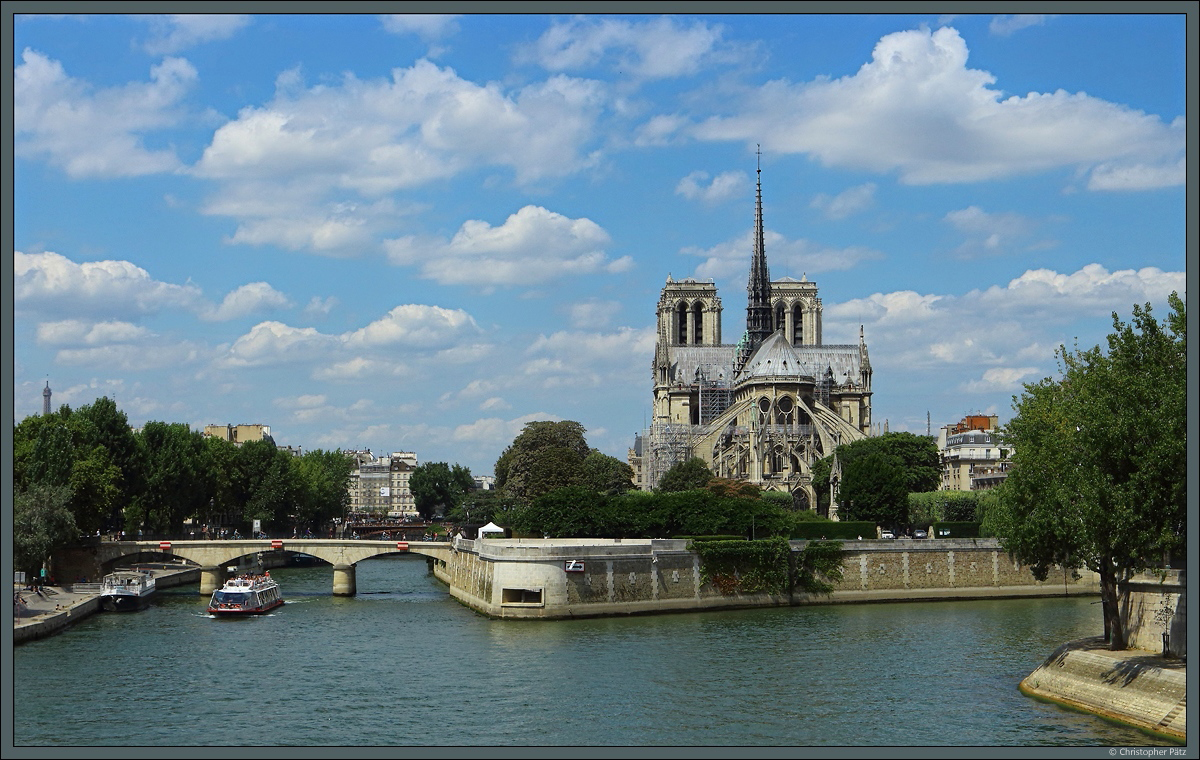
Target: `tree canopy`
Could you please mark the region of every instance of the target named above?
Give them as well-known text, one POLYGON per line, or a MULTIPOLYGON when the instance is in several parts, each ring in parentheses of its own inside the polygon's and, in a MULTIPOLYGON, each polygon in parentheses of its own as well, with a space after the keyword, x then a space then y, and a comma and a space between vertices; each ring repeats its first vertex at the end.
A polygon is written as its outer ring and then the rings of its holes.
MULTIPOLYGON (((848 487, 852 494, 866 495, 866 487, 859 488, 853 481, 860 476, 879 484, 882 476, 852 464, 859 458, 877 455, 899 468, 905 493, 927 492, 936 490, 940 482, 940 462, 936 442, 930 437, 904 432, 892 432, 847 443, 837 447, 836 456, 842 468, 842 479, 840 489, 843 511, 838 514, 843 519, 878 519, 871 516, 850 518, 846 516, 844 495, 848 487)), ((904 500, 894 496, 894 490, 886 509, 878 498, 868 498, 872 503, 871 512, 879 514, 878 521, 891 524, 907 522, 907 507, 904 500)), ((813 484, 819 504, 828 507, 833 454, 813 464, 813 484)), ((895 486, 894 478, 888 477, 889 488, 895 486)))
POLYGON ((447 462, 434 462, 421 465, 414 469, 409 479, 409 485, 417 511, 427 521, 440 512, 444 514, 452 509, 462 497, 473 489, 474 481, 469 470, 457 463, 451 467, 447 462))
POLYGON ((1183 550, 1186 533, 1186 307, 1176 293, 1169 296, 1170 314, 1162 324, 1153 319, 1150 305, 1134 306, 1132 324, 1123 323, 1114 312, 1107 354, 1098 346, 1085 351, 1058 349, 1060 376, 1028 384, 1020 398, 1014 397, 1015 415, 1002 431, 1002 441, 1014 451, 1010 474, 984 515, 985 529, 1001 537, 1005 549, 1043 580, 1055 564, 1067 568, 1086 566, 1100 577, 1106 638, 1114 650, 1126 649, 1126 635, 1120 619, 1121 584, 1138 572, 1161 565, 1164 554, 1183 550))
POLYGON ((535 421, 527 423, 521 432, 499 457, 495 467, 496 485, 501 494, 528 504, 540 496, 560 488, 582 486, 585 482, 584 461, 592 451, 585 440, 585 429, 580 423, 568 420, 560 421, 535 421))
POLYGON ((713 474, 702 458, 694 457, 685 461, 677 463, 668 469, 659 480, 657 490, 661 492, 674 492, 705 488, 713 478, 713 474))

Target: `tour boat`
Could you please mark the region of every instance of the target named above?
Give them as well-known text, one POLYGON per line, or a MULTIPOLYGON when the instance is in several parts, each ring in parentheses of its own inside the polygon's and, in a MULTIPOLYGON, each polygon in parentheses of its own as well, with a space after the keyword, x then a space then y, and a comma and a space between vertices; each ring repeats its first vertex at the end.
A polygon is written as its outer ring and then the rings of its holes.
POLYGON ((122 611, 143 609, 147 606, 156 589, 154 575, 140 571, 118 571, 103 577, 101 587, 101 607, 108 611, 122 611))
POLYGON ((221 617, 243 616, 264 613, 284 603, 278 584, 267 573, 262 575, 241 575, 227 580, 222 588, 214 592, 207 611, 213 615, 221 617))

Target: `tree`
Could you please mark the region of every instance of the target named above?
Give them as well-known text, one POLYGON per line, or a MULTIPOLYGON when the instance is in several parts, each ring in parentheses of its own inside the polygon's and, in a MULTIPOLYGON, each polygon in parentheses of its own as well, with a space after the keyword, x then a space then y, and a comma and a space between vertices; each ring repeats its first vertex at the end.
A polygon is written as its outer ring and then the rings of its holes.
POLYGON ((1070 568, 1085 566, 1098 574, 1100 580, 1105 636, 1112 650, 1126 649, 1127 641, 1120 614, 1123 584, 1134 574, 1160 565, 1165 554, 1183 549, 1186 533, 1186 331, 1184 302, 1174 293, 1168 298, 1172 312, 1161 325, 1152 317, 1150 304, 1134 306, 1132 324, 1124 324, 1114 312, 1107 354, 1098 346, 1085 351, 1058 349, 1060 377, 1027 384, 1021 398, 1014 397, 1015 416, 1001 433, 1003 442, 1014 450, 1012 467, 994 502, 985 509, 985 529, 1001 537, 1004 548, 1042 580, 1055 565, 1070 568))
POLYGON ((628 464, 616 458, 602 453, 596 449, 592 449, 581 464, 583 485, 597 492, 612 495, 622 493, 633 488, 633 470, 628 464))
POLYGON ((702 458, 694 457, 686 461, 677 463, 667 470, 659 480, 657 490, 661 492, 671 492, 684 491, 701 488, 705 488, 714 475, 702 458))
POLYGON ((436 513, 449 511, 457 504, 461 497, 473 489, 474 481, 468 469, 458 464, 452 467, 445 462, 425 463, 415 468, 409 478, 409 485, 418 513, 426 520, 430 520, 436 513))
MULTIPOLYGON (((907 493, 936 491, 940 482, 940 461, 936 443, 933 438, 905 432, 894 432, 850 442, 837 447, 836 454, 843 471, 841 490, 843 494, 851 477, 851 464, 858 458, 876 454, 892 458, 902 469, 907 493)), ((814 462, 812 480, 819 504, 828 507, 831 469, 833 455, 814 462)))
POLYGON ((210 479, 205 467, 206 449, 201 433, 191 430, 187 424, 150 421, 145 424, 138 438, 142 451, 142 460, 147 464, 143 490, 135 501, 125 509, 126 530, 147 528, 152 533, 178 535, 182 532, 184 519, 198 515, 209 502, 211 495, 210 479))
POLYGON ((891 527, 907 524, 907 503, 909 479, 904 463, 897 457, 878 451, 872 451, 863 456, 854 457, 843 469, 843 478, 839 496, 840 504, 839 517, 844 520, 856 521, 864 520, 891 527))
POLYGON ((78 533, 69 504, 72 495, 69 486, 34 484, 27 489, 14 494, 12 536, 15 568, 30 573, 37 573, 54 550, 69 544, 78 538, 78 533))
POLYGON ((257 441, 247 441, 238 448, 238 458, 245 481, 245 495, 243 519, 247 521, 258 520, 278 528, 287 523, 287 515, 292 514, 300 498, 301 491, 296 473, 293 468, 293 457, 288 452, 279 450, 273 440, 265 438, 257 441))
POLYGON ((529 504, 539 496, 560 488, 582 485, 584 480, 583 462, 591 450, 585 439, 585 430, 579 422, 566 420, 557 422, 537 421, 527 423, 521 432, 497 460, 495 474, 498 489, 504 495, 529 504))
POLYGON ((300 523, 321 526, 344 514, 349 500, 348 486, 354 462, 340 450, 332 451, 315 449, 304 453, 301 457, 292 457, 297 485, 296 517, 300 523))

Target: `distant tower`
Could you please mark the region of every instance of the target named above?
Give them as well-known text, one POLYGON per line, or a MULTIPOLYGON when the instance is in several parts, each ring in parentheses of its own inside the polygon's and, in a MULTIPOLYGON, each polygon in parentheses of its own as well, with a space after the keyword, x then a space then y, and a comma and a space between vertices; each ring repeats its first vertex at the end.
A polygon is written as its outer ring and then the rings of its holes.
MULTIPOLYGON (((756 200, 753 256, 747 285, 748 295, 746 332, 747 340, 744 349, 748 357, 772 332, 771 281, 766 261, 762 212, 761 173, 761 164, 759 160, 756 200)), ((761 156, 761 149, 757 154, 761 156)))
POLYGON ((43 416, 48 416, 51 412, 51 397, 52 393, 47 380, 46 385, 43 391, 43 416))

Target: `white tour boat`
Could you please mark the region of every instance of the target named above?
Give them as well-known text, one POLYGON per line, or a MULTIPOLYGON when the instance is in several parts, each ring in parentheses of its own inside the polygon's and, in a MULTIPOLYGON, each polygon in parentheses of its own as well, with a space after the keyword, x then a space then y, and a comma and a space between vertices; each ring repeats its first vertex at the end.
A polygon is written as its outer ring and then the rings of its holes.
POLYGON ((222 588, 214 592, 208 608, 210 614, 221 617, 253 615, 263 613, 283 604, 283 599, 277 582, 267 572, 262 575, 240 575, 226 581, 222 588))
POLYGON ((119 571, 103 576, 101 587, 101 605, 104 610, 113 611, 139 610, 147 607, 156 589, 154 576, 147 572, 133 570, 129 571, 119 571))

